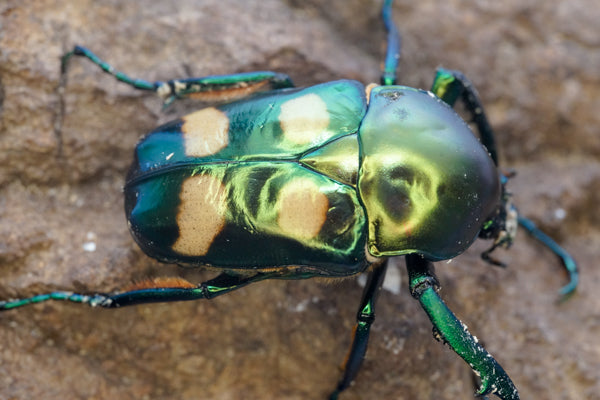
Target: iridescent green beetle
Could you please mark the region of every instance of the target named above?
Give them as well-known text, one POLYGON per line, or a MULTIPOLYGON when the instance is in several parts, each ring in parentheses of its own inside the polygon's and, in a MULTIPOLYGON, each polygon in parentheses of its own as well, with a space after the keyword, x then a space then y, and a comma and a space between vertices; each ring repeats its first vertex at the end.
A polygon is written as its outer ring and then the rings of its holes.
POLYGON ((294 273, 317 276, 346 276, 361 272, 378 257, 418 253, 434 260, 448 259, 462 253, 478 235, 482 223, 495 213, 500 199, 500 183, 494 162, 467 126, 447 104, 424 91, 398 86, 380 86, 371 89, 368 103, 364 86, 354 81, 335 81, 303 89, 279 90, 239 101, 201 110, 159 128, 147 135, 137 146, 135 161, 126 183, 126 210, 131 230, 139 245, 150 255, 164 261, 248 270, 294 265, 294 273))
POLYGON ((342 80, 296 90, 287 75, 261 72, 150 83, 116 72, 86 48, 77 47, 63 58, 63 68, 73 55, 86 57, 110 74, 137 89, 155 91, 168 103, 181 96, 238 100, 198 111, 151 131, 136 147, 135 158, 125 185, 125 208, 131 232, 144 253, 161 261, 194 266, 211 266, 224 271, 214 279, 197 285, 178 279, 156 279, 122 293, 85 295, 68 292, 55 292, 27 298, 0 302, 2 311, 51 299, 86 303, 93 306, 116 307, 143 303, 211 298, 265 279, 301 279, 315 277, 345 277, 369 271, 350 354, 345 365, 344 374, 330 398, 335 399, 355 378, 365 354, 377 296, 384 278, 387 257, 405 255, 411 292, 429 315, 437 335, 462 357, 481 379, 480 395, 493 393, 502 399, 519 399, 517 390, 504 370, 445 305, 437 293, 438 284, 432 269, 432 261, 450 259, 465 251, 477 237, 495 240, 483 257, 492 263, 491 250, 512 243, 518 222, 561 257, 572 278, 562 293, 573 292, 577 283, 577 268, 572 258, 528 220, 518 216, 505 187, 507 178, 498 171, 494 136, 475 90, 461 73, 440 69, 430 92, 395 85, 400 48, 399 36, 391 18, 391 0, 384 2, 383 19, 388 31, 388 46, 381 86, 342 80), (480 133, 480 141, 450 106, 462 98, 480 133))

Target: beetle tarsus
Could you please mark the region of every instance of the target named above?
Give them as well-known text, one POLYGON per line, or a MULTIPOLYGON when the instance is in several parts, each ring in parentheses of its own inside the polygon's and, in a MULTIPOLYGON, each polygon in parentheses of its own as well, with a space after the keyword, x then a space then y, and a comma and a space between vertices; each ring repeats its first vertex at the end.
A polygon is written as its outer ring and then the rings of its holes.
POLYGON ((502 268, 506 268, 507 264, 501 261, 496 258, 491 256, 491 254, 495 249, 499 247, 499 243, 494 243, 490 248, 481 253, 481 258, 486 262, 494 266, 496 266, 502 268))

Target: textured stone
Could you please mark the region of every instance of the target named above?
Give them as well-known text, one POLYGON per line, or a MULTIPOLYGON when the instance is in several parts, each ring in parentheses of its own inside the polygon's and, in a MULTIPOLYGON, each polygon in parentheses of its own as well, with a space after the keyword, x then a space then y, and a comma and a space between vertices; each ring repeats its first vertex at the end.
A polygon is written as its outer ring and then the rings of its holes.
MULTIPOLYGON (((5 1, 0 4, 0 298, 24 296, 57 288, 85 291, 109 291, 147 276, 180 275, 197 282, 213 275, 160 264, 144 256, 131 239, 123 216, 121 187, 137 138, 157 125, 198 107, 187 100, 163 112, 159 99, 116 82, 85 60, 72 59, 62 101, 59 94, 60 56, 77 44, 83 44, 124 72, 151 80, 265 69, 288 72, 299 86, 340 78, 378 81, 384 34, 379 18, 379 2, 351 1, 154 1, 5 1)), ((393 13, 403 35, 402 84, 428 88, 437 65, 462 70, 475 82, 497 131, 502 162, 518 171, 511 184, 517 206, 577 257, 583 278, 577 294, 566 303, 557 304, 557 289, 566 282, 559 263, 552 254, 521 233, 512 249, 497 255, 510 265, 506 270, 486 266, 478 257, 488 243, 479 243, 454 261, 437 265, 443 297, 507 370, 525 399, 588 399, 600 393, 600 342, 599 259, 600 127, 600 41, 596 27, 600 11, 591 0, 509 2, 397 2, 393 13)), ((47 303, 0 314, 0 398, 87 399, 324 399, 339 378, 338 366, 345 355, 361 290, 355 279, 327 285, 313 281, 260 283, 212 301, 142 306, 115 310, 95 310, 75 304, 47 303)), ((341 399, 467 399, 473 391, 469 366, 432 338, 430 323, 404 286, 399 294, 383 291, 367 357, 357 382, 341 399)))

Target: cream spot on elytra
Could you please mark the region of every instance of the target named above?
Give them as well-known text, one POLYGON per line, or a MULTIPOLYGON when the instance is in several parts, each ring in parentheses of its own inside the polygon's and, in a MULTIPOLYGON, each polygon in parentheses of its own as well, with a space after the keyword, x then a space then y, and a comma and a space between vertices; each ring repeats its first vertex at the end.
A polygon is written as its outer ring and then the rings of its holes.
POLYGON ((318 186, 309 179, 297 179, 292 181, 282 188, 278 203, 278 224, 282 231, 292 237, 302 240, 306 240, 314 238, 318 235, 327 218, 327 214, 329 207, 329 201, 326 195, 320 191, 318 186))
POLYGON ((325 102, 317 94, 312 93, 286 101, 282 104, 279 119, 280 125, 285 139, 296 144, 302 145, 311 143, 321 137, 329 125, 330 121, 330 116, 325 102))
POLYGON ((182 185, 180 195, 180 204, 177 216, 177 222, 179 229, 179 237, 172 247, 174 251, 180 254, 192 256, 206 255, 214 239, 222 230, 226 221, 226 189, 219 179, 209 175, 197 175, 186 179, 182 185))
POLYGON ((184 135, 186 155, 190 157, 201 157, 211 155, 217 153, 228 145, 229 139, 228 131, 229 129, 229 119, 225 113, 213 107, 197 111, 182 118, 184 122, 181 129, 184 135))

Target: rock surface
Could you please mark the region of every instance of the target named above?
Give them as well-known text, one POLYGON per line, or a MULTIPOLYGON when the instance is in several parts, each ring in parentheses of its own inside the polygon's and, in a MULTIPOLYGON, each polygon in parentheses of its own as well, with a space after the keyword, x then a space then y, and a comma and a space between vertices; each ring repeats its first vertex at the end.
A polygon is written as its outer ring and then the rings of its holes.
MULTIPOLYGON (((81 291, 109 291, 147 276, 181 275, 198 282, 213 274, 162 265, 144 256, 131 239, 123 216, 121 186, 137 139, 152 127, 198 107, 186 101, 162 113, 159 99, 115 82, 85 60, 72 60, 61 101, 59 57, 76 44, 84 44, 121 70, 151 80, 268 69, 288 72, 299 86, 340 78, 377 82, 384 38, 377 1, 287 1, 183 0, 175 3, 160 1, 5 1, 0 4, 0 298, 23 296, 59 288, 81 291)), ((443 286, 441 295, 511 375, 524 399, 592 399, 600 393, 600 269, 597 265, 600 254, 600 112, 600 37, 596 34, 600 11, 590 0, 510 2, 397 2, 393 13, 403 35, 402 84, 428 88, 437 65, 461 70, 474 80, 498 134, 502 163, 519 171, 511 186, 518 207, 578 258, 582 280, 577 294, 567 302, 557 304, 557 290, 566 280, 556 257, 522 233, 511 250, 497 254, 510 265, 506 271, 484 265, 478 255, 489 244, 480 243, 450 263, 439 263, 437 271, 443 286)), ((0 399, 325 399, 339 377, 338 366, 346 353, 361 288, 354 278, 333 285, 312 281, 260 283, 211 301, 141 306, 114 310, 96 310, 74 304, 47 303, 0 314, 0 399)), ((468 399, 473 391, 469 366, 432 338, 430 322, 406 289, 404 274, 400 293, 382 292, 367 358, 356 383, 341 399, 468 399)))

